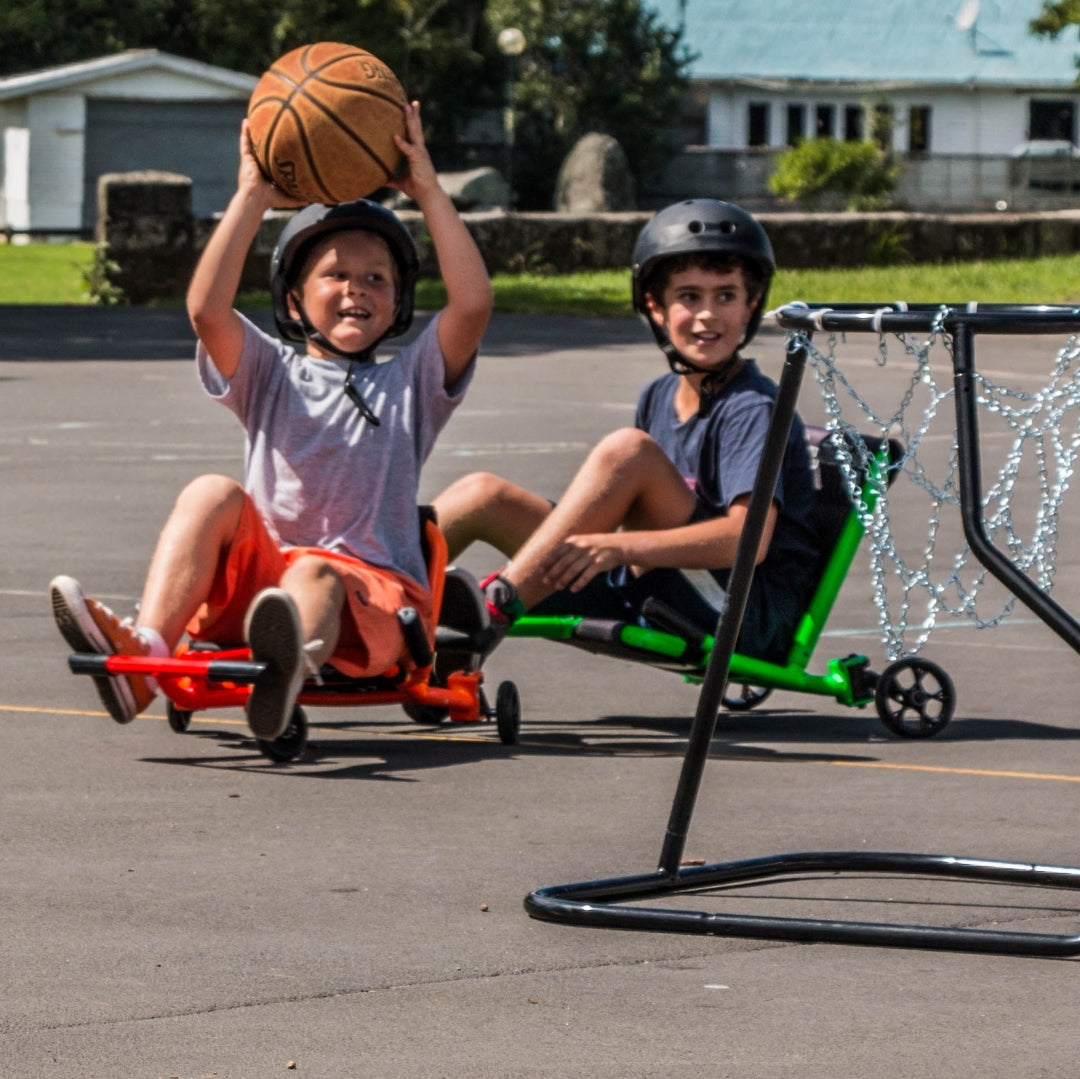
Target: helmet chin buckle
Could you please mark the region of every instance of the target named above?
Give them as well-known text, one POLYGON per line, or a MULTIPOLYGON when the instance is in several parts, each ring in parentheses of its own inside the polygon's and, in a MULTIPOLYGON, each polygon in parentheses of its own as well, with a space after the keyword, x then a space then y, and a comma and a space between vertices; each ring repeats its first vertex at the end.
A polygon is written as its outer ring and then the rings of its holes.
POLYGON ((375 427, 380 426, 381 421, 369 405, 354 382, 354 369, 358 359, 353 359, 350 363, 344 385, 344 393, 353 403, 365 419, 375 427))

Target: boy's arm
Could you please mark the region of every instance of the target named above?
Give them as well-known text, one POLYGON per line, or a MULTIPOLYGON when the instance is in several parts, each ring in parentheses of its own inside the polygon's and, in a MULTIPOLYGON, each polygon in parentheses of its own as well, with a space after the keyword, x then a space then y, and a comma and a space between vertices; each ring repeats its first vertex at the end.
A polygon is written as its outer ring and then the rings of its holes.
POLYGON ((240 359, 244 335, 241 319, 233 307, 247 255, 267 210, 276 205, 295 205, 262 175, 251 151, 245 119, 240 136, 240 164, 237 189, 199 259, 187 292, 187 309, 193 328, 220 374, 227 380, 233 376, 240 359))
MULTIPOLYGON (((576 592, 598 574, 620 565, 629 565, 641 568, 719 569, 732 567, 751 498, 747 495, 734 499, 726 515, 670 529, 571 535, 555 547, 545 559, 542 570, 544 583, 558 589, 567 588, 576 592)), ((779 511, 775 500, 770 506, 757 558, 759 564, 767 553, 779 511)))
POLYGON ((448 390, 458 382, 478 348, 492 311, 493 295, 489 277, 481 255, 450 198, 441 187, 423 139, 418 102, 406 106, 407 139, 394 137, 407 162, 406 174, 391 183, 416 202, 422 213, 434 247, 448 301, 439 318, 438 334, 445 365, 444 385, 448 390))

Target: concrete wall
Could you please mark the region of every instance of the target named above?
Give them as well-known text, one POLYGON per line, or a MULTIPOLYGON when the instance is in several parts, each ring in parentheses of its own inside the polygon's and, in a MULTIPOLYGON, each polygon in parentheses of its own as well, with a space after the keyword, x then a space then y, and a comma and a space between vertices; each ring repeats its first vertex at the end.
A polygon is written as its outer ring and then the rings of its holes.
MULTIPOLYGON (((1080 207, 1080 157, 1019 157, 960 153, 897 156, 903 167, 892 197, 896 207, 913 212, 964 212, 993 209, 1000 201, 1013 211, 1032 212, 1080 207)), ((786 208, 769 192, 768 183, 782 149, 727 150, 706 146, 689 146, 671 157, 662 174, 639 186, 639 202, 643 208, 655 208, 685 197, 716 197, 740 203, 753 210, 786 208)))
MULTIPOLYGON (((909 214, 817 214, 763 213, 758 216, 773 242, 779 264, 786 268, 839 267, 914 261, 940 261, 1029 257, 1080 251, 1080 209, 1036 214, 999 213, 955 215, 909 214)), ((187 177, 158 173, 126 173, 101 178, 97 238, 119 269, 115 279, 130 303, 183 295, 197 256, 214 224, 196 220, 191 213, 191 182, 187 177)), ((628 269, 636 234, 652 214, 644 212, 574 216, 557 213, 463 213, 491 272, 563 272, 611 268, 628 269)), ((270 256, 288 213, 269 214, 245 265, 243 289, 262 289, 268 287, 270 256)), ((424 276, 435 276, 437 269, 429 237, 419 212, 407 211, 400 214, 415 238, 424 276)))

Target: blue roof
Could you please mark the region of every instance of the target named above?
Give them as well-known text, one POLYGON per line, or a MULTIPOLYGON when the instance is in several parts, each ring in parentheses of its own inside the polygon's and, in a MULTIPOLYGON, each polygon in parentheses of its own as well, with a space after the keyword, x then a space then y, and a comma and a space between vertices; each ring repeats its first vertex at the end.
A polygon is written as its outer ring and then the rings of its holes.
POLYGON ((684 42, 696 57, 688 69, 692 79, 804 80, 818 82, 894 82, 928 85, 973 84, 1071 88, 1077 77, 1080 40, 1076 27, 1068 27, 1056 41, 1031 34, 1027 24, 1041 12, 1041 0, 644 0, 664 24, 675 27, 685 15, 684 42))

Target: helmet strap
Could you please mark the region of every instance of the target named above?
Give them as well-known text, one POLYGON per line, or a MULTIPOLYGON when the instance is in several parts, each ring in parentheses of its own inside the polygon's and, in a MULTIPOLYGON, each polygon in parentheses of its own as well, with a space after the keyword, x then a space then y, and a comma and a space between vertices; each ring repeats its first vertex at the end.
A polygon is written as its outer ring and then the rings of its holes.
POLYGON ((365 400, 354 380, 355 366, 359 363, 368 363, 372 361, 374 352, 379 342, 376 342, 364 349, 349 352, 334 345, 311 322, 299 298, 293 291, 288 296, 296 308, 298 316, 305 338, 313 342, 319 347, 328 351, 339 357, 350 361, 344 384, 344 393, 357 408, 365 419, 374 426, 379 426, 381 421, 365 400))
POLYGON ((671 370, 678 375, 687 376, 694 374, 701 374, 705 376, 700 386, 700 404, 698 412, 699 418, 707 415, 715 399, 727 386, 742 367, 742 358, 737 350, 720 369, 704 368, 686 359, 664 335, 665 340, 660 344, 671 370))

